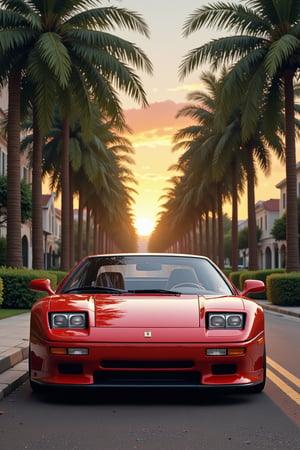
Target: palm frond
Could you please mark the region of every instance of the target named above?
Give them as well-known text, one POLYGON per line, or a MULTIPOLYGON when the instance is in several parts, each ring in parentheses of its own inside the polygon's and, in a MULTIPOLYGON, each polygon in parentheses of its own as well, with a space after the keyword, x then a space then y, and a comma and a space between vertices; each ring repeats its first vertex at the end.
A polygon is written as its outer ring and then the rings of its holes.
POLYGON ((277 71, 285 65, 288 65, 288 60, 294 56, 295 52, 299 49, 300 45, 299 38, 290 34, 285 34, 279 39, 272 43, 266 56, 265 61, 265 67, 267 72, 271 77, 275 75, 277 71))
POLYGON ((124 8, 113 7, 90 9, 81 12, 72 17, 67 21, 68 25, 78 28, 87 27, 91 27, 95 29, 106 30, 118 28, 123 28, 132 31, 136 31, 149 38, 150 34, 148 26, 140 14, 137 13, 124 8))
POLYGON ((233 31, 236 35, 240 32, 265 35, 268 29, 268 22, 266 22, 257 14, 255 14, 255 9, 248 6, 245 6, 240 3, 232 3, 216 2, 215 4, 196 9, 186 20, 183 27, 183 36, 186 37, 192 33, 207 25, 213 29, 233 31))

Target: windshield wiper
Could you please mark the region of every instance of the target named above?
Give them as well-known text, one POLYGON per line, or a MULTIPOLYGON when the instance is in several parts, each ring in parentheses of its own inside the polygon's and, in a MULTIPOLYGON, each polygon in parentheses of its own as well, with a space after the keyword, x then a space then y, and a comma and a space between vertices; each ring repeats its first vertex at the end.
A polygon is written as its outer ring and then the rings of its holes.
POLYGON ((181 295, 181 292, 169 290, 161 289, 136 289, 124 290, 110 287, 100 286, 85 286, 81 287, 74 287, 61 292, 65 294, 68 293, 95 293, 99 292, 101 293, 105 293, 128 294, 126 293, 134 294, 154 294, 173 295, 177 296, 181 295))
POLYGON ((147 294, 156 293, 168 295, 181 295, 181 292, 168 290, 162 289, 139 289, 133 290, 135 289, 131 289, 126 292, 131 293, 143 293, 147 294))
POLYGON ((84 286, 82 287, 76 287, 63 291, 63 293, 74 293, 78 292, 91 293, 99 292, 108 293, 116 293, 120 294, 128 292, 125 290, 110 287, 100 286, 84 286))

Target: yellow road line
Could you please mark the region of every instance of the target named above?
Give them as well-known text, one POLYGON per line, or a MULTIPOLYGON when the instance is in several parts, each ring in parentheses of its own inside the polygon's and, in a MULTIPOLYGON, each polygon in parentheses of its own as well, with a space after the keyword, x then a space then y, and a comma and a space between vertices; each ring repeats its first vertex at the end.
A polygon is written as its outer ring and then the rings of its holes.
POLYGON ((268 373, 268 378, 275 384, 289 397, 298 405, 300 405, 300 394, 298 393, 288 385, 284 382, 276 375, 269 369, 267 373, 268 373))
POLYGON ((297 377, 274 361, 271 358, 267 357, 267 364, 277 371, 298 388, 300 388, 300 378, 297 377))

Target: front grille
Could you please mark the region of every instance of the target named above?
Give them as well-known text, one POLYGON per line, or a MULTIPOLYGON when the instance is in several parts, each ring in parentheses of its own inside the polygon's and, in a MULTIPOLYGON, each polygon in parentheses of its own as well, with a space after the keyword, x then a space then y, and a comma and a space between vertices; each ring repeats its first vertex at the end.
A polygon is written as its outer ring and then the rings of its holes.
POLYGON ((102 371, 98 371, 94 373, 94 383, 97 385, 116 385, 122 386, 126 385, 139 386, 165 386, 178 385, 199 386, 200 382, 200 375, 198 372, 176 371, 167 371, 169 372, 161 371, 109 371, 106 370, 102 371))
POLYGON ((163 361, 157 360, 143 361, 121 360, 101 360, 101 367, 105 368, 124 369, 181 369, 192 368, 194 364, 193 361, 163 361))

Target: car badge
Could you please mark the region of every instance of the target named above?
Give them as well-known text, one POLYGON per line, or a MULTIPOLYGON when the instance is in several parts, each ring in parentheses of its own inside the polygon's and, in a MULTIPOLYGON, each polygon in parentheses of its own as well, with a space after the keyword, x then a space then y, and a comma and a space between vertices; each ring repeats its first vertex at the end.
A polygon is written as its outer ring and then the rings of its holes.
POLYGON ((144 337, 147 338, 151 338, 152 336, 151 331, 145 331, 144 333, 144 337))

